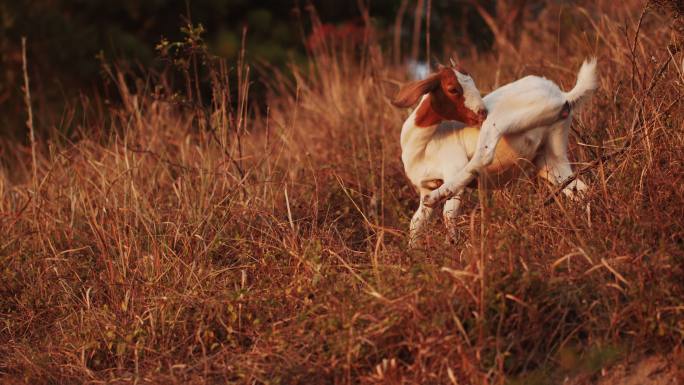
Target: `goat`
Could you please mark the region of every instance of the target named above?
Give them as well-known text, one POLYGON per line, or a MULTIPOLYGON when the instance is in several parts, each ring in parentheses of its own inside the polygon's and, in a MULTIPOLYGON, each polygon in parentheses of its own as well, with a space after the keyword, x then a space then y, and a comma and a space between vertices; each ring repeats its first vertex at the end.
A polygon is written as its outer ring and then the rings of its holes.
MULTIPOLYGON (((419 190, 421 202, 411 221, 409 233, 409 244, 413 245, 420 231, 431 217, 435 206, 444 201, 443 215, 448 231, 453 234, 463 192, 479 176, 484 177, 487 187, 502 187, 515 177, 527 162, 537 166, 539 176, 555 185, 563 184, 573 173, 567 155, 568 136, 572 111, 597 86, 596 61, 592 59, 584 62, 579 72, 575 87, 569 92, 563 92, 553 81, 537 76, 528 76, 501 87, 482 98, 472 78, 460 67, 443 68, 424 80, 407 84, 399 92, 392 103, 399 107, 409 107, 422 97, 421 102, 404 123, 401 135, 402 159, 407 176, 419 190), (453 88, 454 80, 461 86, 453 88)), ((588 188, 580 179, 575 179, 563 189, 564 195, 574 198, 588 188)))

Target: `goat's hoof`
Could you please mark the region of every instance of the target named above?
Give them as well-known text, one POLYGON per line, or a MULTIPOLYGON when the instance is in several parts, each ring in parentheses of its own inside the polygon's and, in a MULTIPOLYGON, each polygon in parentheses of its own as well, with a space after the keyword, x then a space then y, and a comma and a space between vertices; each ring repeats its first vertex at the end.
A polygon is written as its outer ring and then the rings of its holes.
POLYGON ((563 191, 564 195, 571 200, 576 202, 581 201, 585 198, 587 193, 588 187, 585 183, 578 179, 576 179, 567 186, 565 188, 563 191))
POLYGON ((564 195, 570 199, 570 200, 575 202, 579 202, 585 199, 587 195, 587 186, 582 183, 579 183, 575 185, 567 188, 563 190, 564 195))

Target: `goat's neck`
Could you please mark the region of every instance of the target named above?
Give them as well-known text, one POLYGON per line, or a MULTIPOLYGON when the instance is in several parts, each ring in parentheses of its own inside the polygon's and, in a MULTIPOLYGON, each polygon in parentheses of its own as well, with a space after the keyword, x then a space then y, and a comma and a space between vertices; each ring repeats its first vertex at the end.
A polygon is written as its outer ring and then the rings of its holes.
POLYGON ((430 121, 427 126, 419 126, 416 122, 419 110, 432 107, 428 105, 422 105, 425 103, 429 103, 429 99, 426 95, 421 101, 417 108, 412 113, 403 125, 400 139, 402 151, 402 158, 405 168, 409 169, 424 158, 425 154, 425 149, 432 138, 438 126, 441 121, 430 121))

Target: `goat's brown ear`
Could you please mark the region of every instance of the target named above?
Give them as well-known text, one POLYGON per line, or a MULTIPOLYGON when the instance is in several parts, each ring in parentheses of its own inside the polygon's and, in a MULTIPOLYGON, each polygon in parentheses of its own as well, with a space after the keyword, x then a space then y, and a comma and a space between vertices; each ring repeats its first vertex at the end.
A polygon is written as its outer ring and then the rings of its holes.
POLYGON ((409 83, 403 86, 396 95, 392 102, 396 107, 405 108, 411 107, 413 105, 419 100, 421 96, 434 90, 440 85, 440 77, 439 72, 431 75, 426 79, 409 83))

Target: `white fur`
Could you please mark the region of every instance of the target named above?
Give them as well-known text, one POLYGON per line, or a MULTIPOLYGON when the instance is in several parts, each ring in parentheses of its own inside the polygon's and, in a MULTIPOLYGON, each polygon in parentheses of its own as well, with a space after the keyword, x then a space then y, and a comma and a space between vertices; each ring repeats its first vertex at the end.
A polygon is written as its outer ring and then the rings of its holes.
POLYGON ((463 90, 464 102, 465 106, 472 111, 477 112, 483 110, 485 107, 480 92, 476 86, 471 76, 462 73, 455 69, 454 69, 457 79, 461 85, 463 90))
MULTIPOLYGON (((431 217, 435 205, 446 199, 443 214, 448 227, 453 229, 453 220, 457 216, 461 195, 465 187, 493 161, 496 147, 502 137, 524 158, 536 165, 539 176, 558 186, 573 175, 567 156, 567 144, 571 115, 564 119, 559 118, 565 104, 575 105, 597 87, 595 60, 586 61, 579 72, 577 83, 571 91, 564 93, 554 82, 538 76, 528 76, 499 88, 485 97, 482 102, 490 113, 480 129, 469 128, 458 122, 445 121, 430 127, 417 127, 415 121, 417 108, 404 123, 401 135, 402 158, 407 176, 420 189, 421 203, 411 222, 410 243, 414 242, 419 232, 431 217), (420 187, 423 181, 441 179, 445 183, 433 191, 420 187)), ((573 198, 576 191, 583 192, 587 186, 580 180, 574 180, 563 192, 573 198)), ((477 90, 473 82, 472 87, 477 90)))
POLYGON ((597 63, 596 58, 592 58, 585 61, 579 71, 575 87, 570 91, 564 94, 565 97, 571 104, 576 105, 582 100, 584 96, 588 95, 590 91, 595 90, 598 86, 597 74, 596 69, 597 63))

